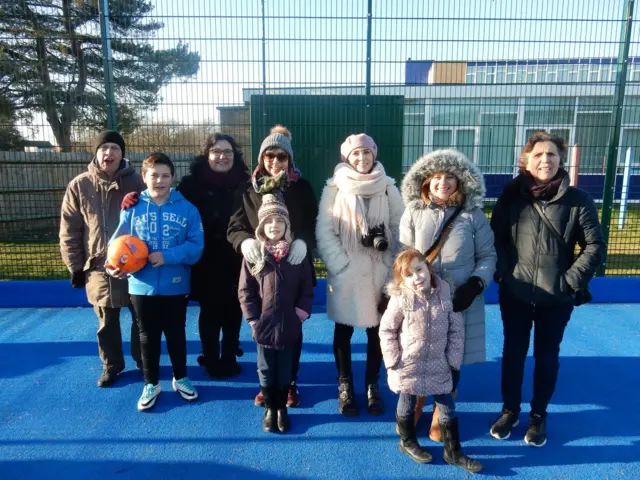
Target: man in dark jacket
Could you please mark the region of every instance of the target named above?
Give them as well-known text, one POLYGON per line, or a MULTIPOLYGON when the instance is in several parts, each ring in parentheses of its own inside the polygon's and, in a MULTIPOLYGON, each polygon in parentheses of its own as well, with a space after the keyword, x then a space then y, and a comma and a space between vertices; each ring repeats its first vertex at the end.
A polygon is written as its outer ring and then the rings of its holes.
POLYGON ((191 291, 189 298, 200 302, 199 330, 202 346, 202 354, 197 361, 207 369, 208 374, 216 379, 239 375, 241 369, 235 357, 239 350, 239 337, 242 318, 237 292, 242 257, 227 240, 226 233, 237 189, 242 185, 246 185, 249 178, 248 171, 241 152, 234 138, 228 135, 216 133, 208 138, 202 155, 198 156, 191 165, 190 173, 181 179, 178 189, 198 210, 202 219, 205 238, 204 252, 199 262, 192 266, 191 291), (222 330, 222 347, 220 350, 220 334, 222 330))
POLYGON ((546 426, 547 408, 555 388, 559 367, 559 350, 565 329, 575 305, 583 302, 588 295, 588 285, 597 268, 604 260, 606 250, 594 201, 586 192, 570 186, 568 174, 560 166, 567 149, 563 139, 539 131, 529 139, 519 160, 520 174, 506 186, 493 211, 491 225, 495 235, 495 246, 498 257, 495 278, 499 285, 499 298, 504 330, 504 342, 502 366, 502 385, 503 411, 489 432, 497 439, 506 439, 518 423, 525 359, 528 351, 531 328, 535 323, 534 344, 535 371, 533 395, 528 429, 525 438, 527 445, 542 447, 546 442, 546 426), (575 253, 576 244, 580 246, 579 253, 575 253), (550 226, 560 234, 555 235, 550 226))
POLYGON ((60 236, 60 248, 62 257, 71 274, 71 283, 74 288, 85 288, 89 303, 93 305, 99 320, 99 329, 97 333, 99 353, 103 364, 103 371, 97 382, 99 387, 106 387, 115 382, 119 373, 125 368, 120 325, 120 308, 128 305, 132 315, 131 342, 131 355, 141 369, 140 341, 135 315, 130 305, 127 281, 108 276, 105 269, 108 242, 119 223, 120 205, 125 195, 132 192, 138 193, 146 188, 142 178, 125 158, 125 142, 121 135, 114 131, 103 131, 94 140, 94 157, 88 167, 88 171, 77 176, 67 186, 61 210, 60 236))

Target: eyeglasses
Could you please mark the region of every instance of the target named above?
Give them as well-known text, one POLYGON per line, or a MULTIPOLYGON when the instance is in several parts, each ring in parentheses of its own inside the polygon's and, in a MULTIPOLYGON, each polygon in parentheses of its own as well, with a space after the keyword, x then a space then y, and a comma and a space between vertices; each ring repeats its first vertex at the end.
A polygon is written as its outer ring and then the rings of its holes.
POLYGON ((289 155, 285 153, 279 153, 275 154, 271 152, 266 152, 268 153, 264 153, 264 158, 272 162, 275 158, 279 163, 283 163, 289 160, 289 155))
POLYGON ((232 157, 234 154, 233 150, 228 149, 224 150, 213 149, 209 151, 211 152, 210 153, 216 156, 232 157))

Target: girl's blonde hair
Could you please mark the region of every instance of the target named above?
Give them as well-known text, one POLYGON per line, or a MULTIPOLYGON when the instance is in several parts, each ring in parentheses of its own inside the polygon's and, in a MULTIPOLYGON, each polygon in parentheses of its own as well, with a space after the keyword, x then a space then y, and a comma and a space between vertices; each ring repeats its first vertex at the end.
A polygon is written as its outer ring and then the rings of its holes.
POLYGON ((431 202, 430 193, 430 183, 436 174, 441 173, 452 175, 456 178, 457 182, 457 187, 455 192, 451 194, 447 202, 449 205, 458 206, 466 204, 466 197, 464 193, 462 185, 459 178, 457 176, 445 171, 441 171, 439 172, 435 172, 425 179, 422 184, 421 189, 421 198, 428 206, 431 202))
POLYGON ((410 273, 413 260, 415 259, 426 264, 430 274, 430 283, 432 288, 436 288, 436 278, 432 267, 424 255, 415 249, 408 249, 399 254, 394 263, 393 268, 393 281, 398 286, 402 285, 405 277, 410 273))

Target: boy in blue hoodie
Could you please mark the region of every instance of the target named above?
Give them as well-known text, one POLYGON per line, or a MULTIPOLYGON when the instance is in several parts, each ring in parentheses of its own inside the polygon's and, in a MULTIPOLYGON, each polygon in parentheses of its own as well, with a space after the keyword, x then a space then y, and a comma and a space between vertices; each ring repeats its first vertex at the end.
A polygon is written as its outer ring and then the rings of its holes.
MULTIPOLYGON (((145 385, 137 406, 140 412, 153 407, 161 390, 159 383, 159 368, 162 336, 164 332, 174 374, 172 386, 186 401, 194 401, 199 395, 188 378, 186 368, 186 322, 187 296, 190 286, 190 266, 200 259, 204 245, 203 228, 198 210, 177 191, 171 188, 174 172, 174 166, 169 157, 161 153, 153 153, 143 161, 142 175, 147 188, 140 196, 140 200, 136 205, 121 212, 118 228, 112 236, 112 240, 122 235, 131 234, 145 241, 149 250, 148 264, 142 269, 128 276, 129 292, 139 323, 143 369, 145 385)), ((122 278, 127 275, 117 269, 107 269, 108 273, 118 278, 122 278)))

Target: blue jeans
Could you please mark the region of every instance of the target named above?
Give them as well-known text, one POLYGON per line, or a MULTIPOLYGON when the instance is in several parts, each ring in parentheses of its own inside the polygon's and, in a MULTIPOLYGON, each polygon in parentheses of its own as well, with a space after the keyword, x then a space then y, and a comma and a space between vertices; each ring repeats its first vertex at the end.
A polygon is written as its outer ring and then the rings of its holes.
POLYGON ((289 386, 292 380, 292 370, 294 355, 295 345, 291 344, 286 346, 283 350, 278 350, 257 345, 257 361, 259 381, 261 387, 282 387, 289 386))
MULTIPOLYGON (((451 393, 447 394, 434 395, 434 399, 439 410, 438 419, 440 423, 447 423, 455 418, 456 418, 455 405, 453 397, 451 393)), ((398 402, 396 412, 398 417, 413 417, 416 404, 417 396, 409 394, 401 393, 398 402)))

